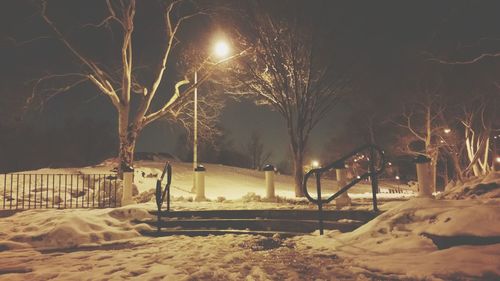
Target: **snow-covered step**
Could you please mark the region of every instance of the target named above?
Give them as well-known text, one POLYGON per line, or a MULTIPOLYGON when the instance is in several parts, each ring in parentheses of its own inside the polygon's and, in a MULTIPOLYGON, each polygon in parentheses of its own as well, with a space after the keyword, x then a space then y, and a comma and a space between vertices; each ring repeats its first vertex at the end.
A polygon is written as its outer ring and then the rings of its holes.
POLYGON ((162 229, 160 232, 156 231, 142 231, 142 234, 146 236, 158 237, 167 236, 179 235, 190 236, 198 236, 221 235, 225 235, 229 234, 238 235, 258 235, 268 237, 274 237, 278 236, 281 238, 287 238, 304 234, 302 233, 287 232, 265 231, 241 230, 194 230, 172 229, 162 229))
MULTIPOLYGON (((161 228, 195 229, 230 229, 245 230, 247 229, 261 231, 275 231, 286 232, 309 233, 313 232, 318 229, 318 220, 312 220, 278 219, 260 219, 255 218, 251 219, 162 219, 159 224, 161 228)), ((348 221, 324 221, 324 229, 334 229, 343 232, 348 232, 353 230, 365 223, 361 221, 357 221, 352 220, 348 221)), ((142 221, 154 227, 158 226, 157 220, 142 221)))
MULTIPOLYGON (((306 220, 318 220, 318 211, 311 209, 304 209, 300 210, 294 209, 285 209, 281 210, 277 209, 258 209, 244 210, 240 209, 238 210, 214 210, 192 211, 162 211, 161 216, 167 218, 206 218, 243 219, 245 218, 250 219, 254 218, 269 219, 283 219, 306 220)), ((322 214, 324 220, 337 221, 342 219, 346 219, 366 222, 374 218, 381 213, 368 210, 324 210, 322 214)), ((157 211, 151 211, 151 215, 157 215, 157 211)))
MULTIPOLYGON (((318 214, 318 210, 302 210, 292 209, 278 210, 274 209, 270 210, 255 209, 253 210, 215 210, 193 211, 179 211, 161 212, 161 220, 152 219, 137 221, 135 223, 146 223, 153 227, 154 231, 160 228, 161 232, 151 231, 147 231, 142 234, 155 236, 170 235, 187 235, 191 236, 204 235, 237 234, 250 234, 270 236, 276 233, 293 233, 293 235, 306 234, 316 231, 319 227, 318 214)), ((343 232, 347 232, 352 231, 380 214, 380 212, 374 212, 366 210, 327 210, 323 212, 323 223, 325 229, 336 230, 343 232)), ((157 210, 149 212, 156 217, 158 214, 157 210)))

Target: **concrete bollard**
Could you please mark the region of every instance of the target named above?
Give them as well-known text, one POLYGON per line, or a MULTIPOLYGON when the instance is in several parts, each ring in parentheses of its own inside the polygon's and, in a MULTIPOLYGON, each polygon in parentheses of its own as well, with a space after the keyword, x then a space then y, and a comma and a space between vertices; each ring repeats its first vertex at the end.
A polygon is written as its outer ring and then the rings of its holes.
MULTIPOLYGON (((347 184, 347 172, 345 168, 345 166, 338 166, 336 170, 336 175, 338 186, 338 190, 339 190, 347 184)), ((338 209, 340 209, 346 206, 350 206, 351 204, 351 198, 349 197, 347 192, 343 192, 339 197, 335 199, 336 207, 338 209)))
POLYGON ((263 169, 264 173, 265 173, 266 193, 266 198, 269 199, 275 199, 275 191, 274 178, 275 170, 273 165, 266 165, 263 169))
POLYGON ((205 193, 205 175, 206 169, 203 165, 199 165, 194 169, 195 175, 195 182, 196 194, 195 201, 202 201, 206 200, 205 193))
POLYGON ((423 155, 419 155, 413 160, 416 164, 417 175, 418 181, 418 197, 432 197, 433 190, 432 189, 433 183, 431 165, 430 166, 431 159, 423 155))
POLYGON ((130 166, 124 166, 126 167, 122 167, 123 177, 123 182, 122 195, 121 206, 124 206, 129 205, 135 203, 132 198, 133 179, 134 177, 134 168, 130 166))

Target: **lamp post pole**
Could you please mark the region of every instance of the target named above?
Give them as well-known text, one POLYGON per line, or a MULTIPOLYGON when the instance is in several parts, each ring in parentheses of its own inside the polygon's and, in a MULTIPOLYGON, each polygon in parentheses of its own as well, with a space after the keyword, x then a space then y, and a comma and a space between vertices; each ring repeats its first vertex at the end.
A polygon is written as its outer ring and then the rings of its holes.
MULTIPOLYGON (((197 114, 198 110, 197 109, 197 104, 198 100, 197 93, 197 85, 194 89, 194 125, 194 132, 193 151, 193 171, 197 166, 197 162, 198 164, 197 157, 197 145, 198 144, 197 127, 198 119, 197 114)), ((197 71, 195 71, 194 74, 194 80, 195 86, 197 83, 197 71)))
MULTIPOLYGON (((192 192, 200 188, 199 193, 197 190, 197 200, 204 200, 204 180, 197 181, 197 173, 204 174, 206 168, 202 167, 198 168, 198 159, 197 155, 198 135, 197 133, 198 129, 198 107, 197 109, 198 97, 197 85, 198 81, 197 72, 196 70, 194 73, 194 103, 193 126, 194 131, 193 142, 193 173, 194 171, 193 180, 193 187, 192 192), (198 184, 203 185, 203 187, 198 187, 198 184)), ((223 42, 218 42, 215 46, 215 52, 217 56, 222 57, 226 56, 229 52, 229 48, 227 44, 223 42)))

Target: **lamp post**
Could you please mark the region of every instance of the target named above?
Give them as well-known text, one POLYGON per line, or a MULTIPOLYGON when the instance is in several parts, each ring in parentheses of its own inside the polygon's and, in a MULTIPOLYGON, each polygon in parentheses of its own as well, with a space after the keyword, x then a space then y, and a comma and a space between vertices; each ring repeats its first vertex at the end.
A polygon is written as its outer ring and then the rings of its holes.
MULTIPOLYGON (((195 84, 194 93, 194 103, 193 126, 193 171, 195 171, 193 178, 193 192, 197 187, 196 174, 196 170, 198 166, 197 148, 198 144, 198 89, 197 85, 198 81, 197 69, 194 73, 194 86, 195 84)), ((214 52, 217 57, 222 58, 226 57, 229 53, 229 47, 227 43, 222 41, 220 41, 215 44, 214 48, 214 52)))
MULTIPOLYGON (((194 136, 193 145, 193 170, 196 169, 198 163, 197 158, 197 146, 198 142, 197 133, 197 125, 198 121, 197 112, 197 104, 198 100, 197 93, 197 85, 194 89, 194 119, 193 123, 194 127, 194 133, 193 131, 194 136)), ((194 76, 194 80, 195 86, 197 83, 197 71, 195 71, 194 76)))

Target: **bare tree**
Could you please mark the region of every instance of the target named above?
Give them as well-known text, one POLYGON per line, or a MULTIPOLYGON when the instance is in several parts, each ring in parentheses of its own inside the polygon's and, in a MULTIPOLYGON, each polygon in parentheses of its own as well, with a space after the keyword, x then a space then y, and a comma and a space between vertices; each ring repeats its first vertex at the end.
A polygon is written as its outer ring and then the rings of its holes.
POLYGON ((251 161, 251 168, 253 169, 260 170, 265 163, 270 159, 272 153, 264 150, 264 145, 261 139, 261 133, 257 131, 252 131, 250 138, 246 146, 246 150, 251 161))
POLYGON ((477 101, 471 106, 463 106, 463 114, 460 121, 464 127, 464 132, 465 148, 468 161, 468 164, 464 170, 465 175, 472 173, 475 176, 485 175, 492 170, 493 162, 490 162, 490 140, 493 127, 494 117, 496 113, 494 106, 492 111, 491 101, 483 97, 477 101))
POLYGON ((143 128, 154 121, 165 117, 172 118, 177 120, 185 111, 186 104, 190 102, 191 92, 207 80, 214 67, 238 55, 216 62, 212 62, 208 59, 198 67, 198 71, 203 73, 196 84, 192 83, 187 76, 176 81, 169 98, 165 101, 159 98, 155 101, 167 69, 171 65, 170 61, 174 50, 180 42, 180 30, 188 20, 205 12, 198 10, 194 11, 182 5, 187 1, 179 0, 165 1, 161 3, 164 26, 160 35, 165 37, 161 46, 160 54, 157 60, 159 63, 158 67, 150 72, 144 82, 140 82, 138 71, 134 66, 134 55, 137 54, 133 50, 136 9, 136 0, 119 1, 109 0, 103 1, 107 14, 100 22, 93 24, 87 24, 86 27, 105 28, 111 32, 110 36, 119 36, 121 43, 115 52, 120 62, 117 71, 105 65, 106 61, 99 61, 82 50, 81 46, 73 41, 69 35, 64 33, 59 24, 50 15, 49 0, 41 0, 41 15, 58 39, 82 66, 82 71, 75 73, 66 73, 62 75, 49 75, 40 79, 35 86, 34 93, 38 90, 41 83, 57 78, 73 78, 67 86, 53 89, 52 95, 64 92, 79 84, 89 81, 99 89, 100 93, 108 98, 117 112, 118 133, 120 146, 119 151, 120 167, 131 165, 133 161, 133 155, 137 138, 143 128), (153 110, 152 104, 160 105, 153 110))
POLYGON ((234 70, 235 77, 240 81, 238 93, 248 94, 254 96, 257 104, 267 105, 277 111, 284 118, 290 140, 290 150, 293 157, 295 186, 295 195, 299 197, 303 196, 302 188, 304 155, 312 129, 316 126, 337 103, 346 89, 347 81, 346 76, 338 74, 333 67, 333 55, 331 49, 331 34, 319 34, 325 30, 317 27, 321 24, 328 24, 306 15, 308 9, 318 8, 313 5, 287 1, 285 5, 294 6, 285 8, 281 4, 276 11, 264 4, 253 4, 245 11, 246 27, 242 32, 246 38, 246 43, 254 48, 252 54, 241 59, 234 70))
POLYGON ((433 190, 436 186, 437 166, 439 157, 440 149, 447 145, 446 134, 450 133, 449 128, 445 121, 444 115, 446 107, 442 101, 442 96, 440 95, 441 87, 441 82, 431 81, 427 83, 423 82, 419 83, 416 90, 419 94, 420 100, 412 103, 405 110, 400 120, 396 122, 397 125, 407 130, 409 134, 405 135, 400 138, 400 150, 404 153, 415 155, 423 155, 431 159, 431 163, 433 180, 433 190))

